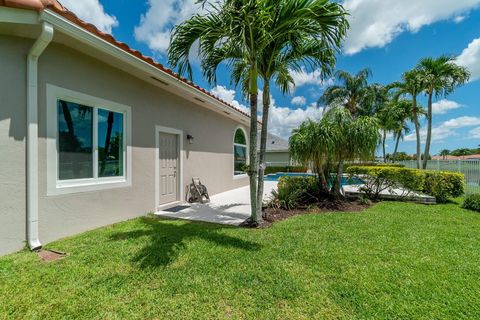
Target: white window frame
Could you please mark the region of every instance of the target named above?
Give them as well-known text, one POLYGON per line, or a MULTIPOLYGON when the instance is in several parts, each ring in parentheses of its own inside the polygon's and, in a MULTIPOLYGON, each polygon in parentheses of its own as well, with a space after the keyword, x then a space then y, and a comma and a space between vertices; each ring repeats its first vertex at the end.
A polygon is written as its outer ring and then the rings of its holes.
POLYGON ((233 138, 233 145, 232 149, 233 161, 233 178, 236 179, 241 179, 249 176, 246 173, 242 174, 235 175, 235 152, 234 150, 235 146, 245 147, 246 149, 246 165, 248 165, 250 161, 249 156, 249 138, 245 129, 241 126, 237 126, 234 131, 233 138), (235 135, 237 131, 237 130, 241 130, 243 133, 245 137, 246 145, 235 143, 235 135))
POLYGON ((101 190, 131 186, 132 176, 131 133, 131 108, 128 106, 67 89, 52 85, 47 84, 47 102, 46 106, 47 124, 47 196, 84 192, 101 190), (93 178, 65 180, 59 180, 59 160, 58 118, 58 108, 57 104, 59 99, 69 102, 85 105, 93 108, 93 167, 93 178), (123 176, 117 177, 98 177, 98 109, 116 112, 124 114, 123 165, 124 170, 123 176))

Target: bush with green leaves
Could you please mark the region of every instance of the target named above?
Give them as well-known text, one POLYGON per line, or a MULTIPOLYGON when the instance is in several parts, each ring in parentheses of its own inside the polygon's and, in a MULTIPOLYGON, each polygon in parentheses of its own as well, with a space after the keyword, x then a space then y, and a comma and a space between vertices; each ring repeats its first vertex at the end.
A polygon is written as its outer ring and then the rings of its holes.
POLYGON ((462 205, 462 208, 475 211, 480 212, 480 194, 470 194, 468 195, 467 195, 462 205))
POLYGON ((376 167, 392 167, 403 168, 406 166, 405 165, 397 163, 386 163, 366 162, 362 162, 360 163, 348 163, 344 165, 344 170, 346 170, 351 167, 364 166, 371 167, 375 166, 376 167))
POLYGON ((461 196, 465 192, 464 178, 463 174, 459 173, 438 171, 422 170, 408 168, 381 166, 352 166, 346 170, 350 176, 359 178, 366 183, 360 189, 367 197, 373 200, 378 200, 381 192, 388 190, 391 194, 394 189, 400 189, 404 191, 398 196, 408 198, 414 192, 422 192, 428 195, 435 197, 438 203, 446 203, 448 199, 461 196))
POLYGON ((307 167, 303 166, 268 166, 265 170, 265 174, 268 174, 281 172, 302 173, 306 173, 307 171, 307 167))
POLYGON ((436 171, 423 171, 425 175, 425 182, 424 186, 422 190, 423 192, 436 198, 436 201, 440 203, 444 203, 448 201, 448 199, 458 197, 464 194, 465 191, 464 176, 463 174, 454 172, 436 171))
POLYGON ((360 179, 364 182, 360 189, 361 192, 365 194, 365 196, 372 200, 378 200, 382 192, 387 191, 392 194, 394 190, 402 190, 402 193, 397 196, 404 198, 410 197, 412 192, 421 190, 424 184, 425 176, 418 170, 399 167, 377 166, 351 166, 346 171, 350 176, 360 179))
POLYGON ((289 210, 301 207, 305 207, 317 201, 318 200, 317 196, 319 189, 318 181, 313 176, 309 177, 302 177, 284 176, 279 179, 277 190, 272 192, 272 199, 270 202, 269 206, 289 210))

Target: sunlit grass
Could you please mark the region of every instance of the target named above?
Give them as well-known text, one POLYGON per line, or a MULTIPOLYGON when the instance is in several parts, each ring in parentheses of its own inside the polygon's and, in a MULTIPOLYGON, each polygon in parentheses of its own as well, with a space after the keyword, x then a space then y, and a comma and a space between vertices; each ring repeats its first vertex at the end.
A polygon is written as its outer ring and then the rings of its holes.
POLYGON ((480 318, 480 215, 459 208, 458 204, 431 206, 387 202, 381 203, 362 213, 313 214, 295 217, 261 230, 241 229, 209 224, 141 218, 117 224, 53 243, 47 247, 69 252, 68 258, 50 263, 39 262, 37 256, 27 251, 0 258, 0 318, 74 318, 97 319, 115 318, 136 319, 154 318, 163 319, 210 319, 214 318, 253 319, 345 319, 480 318))

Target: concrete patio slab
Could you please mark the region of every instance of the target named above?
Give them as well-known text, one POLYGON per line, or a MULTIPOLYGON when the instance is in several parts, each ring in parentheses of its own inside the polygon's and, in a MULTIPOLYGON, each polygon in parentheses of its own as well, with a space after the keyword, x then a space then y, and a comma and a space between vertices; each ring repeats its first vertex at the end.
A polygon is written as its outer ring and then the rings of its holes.
MULTIPOLYGON (((175 212, 167 211, 159 211, 154 214, 160 217, 201 221, 237 226, 250 217, 250 202, 249 187, 247 186, 211 196, 211 203, 203 204, 196 203, 191 205, 187 204, 184 208, 175 212)), ((264 194, 265 199, 271 196, 271 191, 277 188, 277 182, 273 181, 265 181, 264 194)))
MULTIPOLYGON (((415 192, 409 192, 404 189, 400 189, 396 188, 391 190, 385 190, 380 193, 380 199, 385 200, 400 200, 423 204, 436 204, 436 200, 434 197, 426 195, 421 193, 415 192)), ((362 192, 359 190, 363 185, 347 185, 342 187, 344 191, 346 196, 361 196, 362 192)))

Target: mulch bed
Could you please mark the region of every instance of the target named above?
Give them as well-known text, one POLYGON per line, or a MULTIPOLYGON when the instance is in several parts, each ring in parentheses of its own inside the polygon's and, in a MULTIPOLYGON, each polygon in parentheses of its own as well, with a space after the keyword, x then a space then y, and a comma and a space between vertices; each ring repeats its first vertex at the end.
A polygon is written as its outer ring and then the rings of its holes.
POLYGON ((268 208, 264 209, 264 220, 260 225, 249 220, 247 220, 240 226, 252 228, 263 228, 271 226, 274 222, 285 220, 291 217, 299 215, 324 213, 333 212, 360 212, 368 208, 373 204, 369 203, 370 204, 361 203, 356 200, 347 200, 343 201, 335 200, 325 200, 313 206, 291 210, 287 210, 274 208, 268 208))

